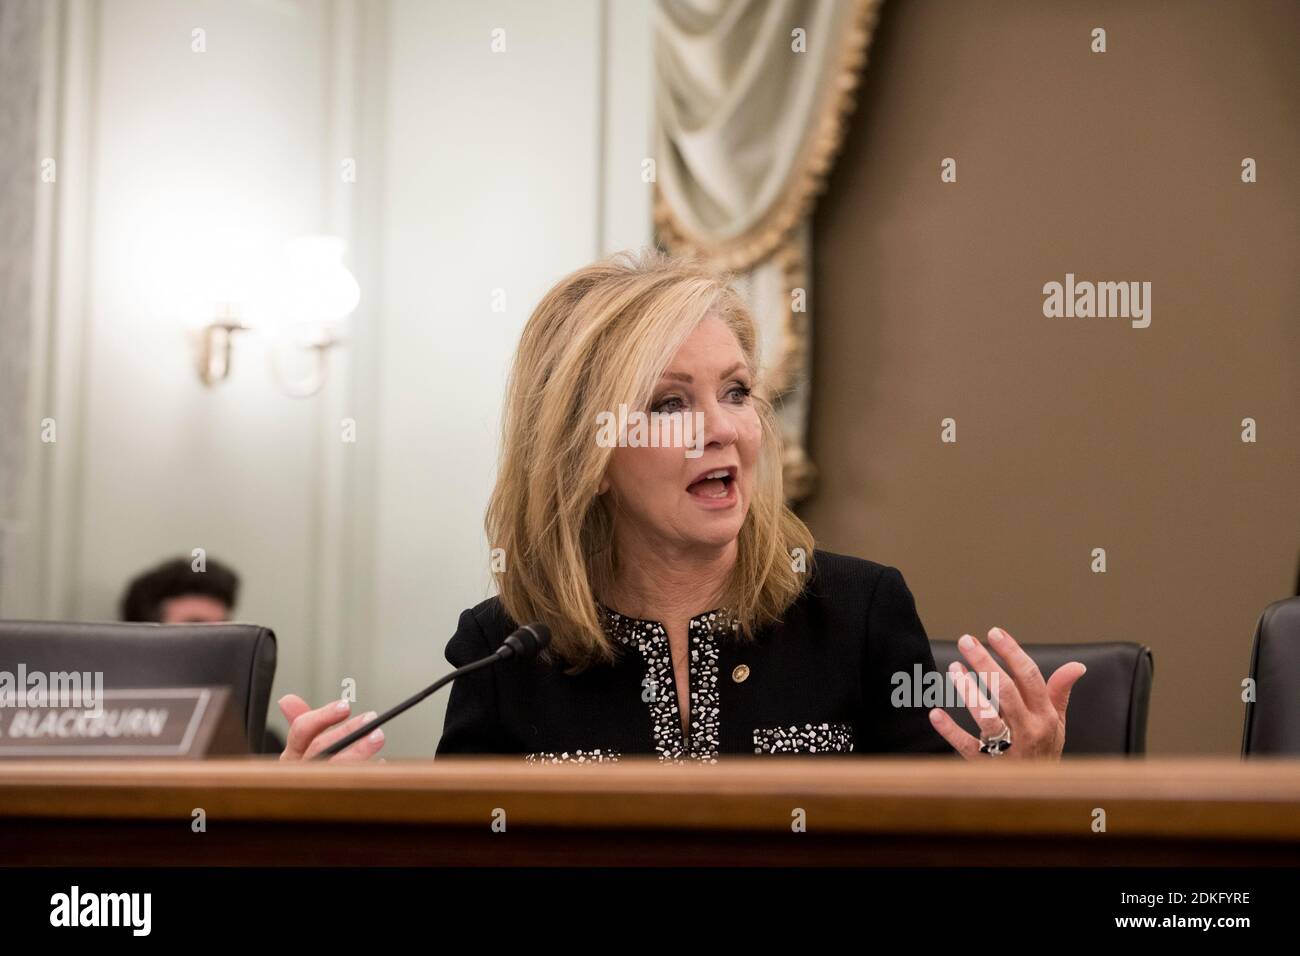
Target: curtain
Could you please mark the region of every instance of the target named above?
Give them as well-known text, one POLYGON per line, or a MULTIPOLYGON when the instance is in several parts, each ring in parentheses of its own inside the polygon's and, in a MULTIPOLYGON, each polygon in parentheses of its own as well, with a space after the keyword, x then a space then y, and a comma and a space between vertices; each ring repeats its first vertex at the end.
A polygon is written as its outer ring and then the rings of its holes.
POLYGON ((655 29, 656 161, 654 216, 657 239, 670 253, 695 255, 735 275, 762 331, 769 395, 775 404, 785 440, 786 495, 794 502, 811 492, 816 473, 804 449, 808 407, 808 358, 811 354, 810 217, 843 138, 881 0, 657 0, 655 29))
POLYGON ((19 529, 25 457, 39 426, 28 414, 27 398, 30 376, 32 302, 35 243, 36 192, 39 181, 37 140, 43 21, 42 0, 6 0, 0 4, 0 135, 5 141, 0 153, 0 609, 12 600, 6 585, 13 579, 15 539, 19 529))

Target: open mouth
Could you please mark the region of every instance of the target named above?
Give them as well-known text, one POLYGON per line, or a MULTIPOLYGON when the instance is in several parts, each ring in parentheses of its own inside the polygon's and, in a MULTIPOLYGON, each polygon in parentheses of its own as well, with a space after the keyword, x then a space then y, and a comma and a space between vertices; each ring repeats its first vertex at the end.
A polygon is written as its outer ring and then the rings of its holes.
POLYGON ((686 490, 693 496, 708 499, 726 499, 732 495, 736 479, 736 469, 732 467, 715 469, 705 472, 689 485, 686 490))

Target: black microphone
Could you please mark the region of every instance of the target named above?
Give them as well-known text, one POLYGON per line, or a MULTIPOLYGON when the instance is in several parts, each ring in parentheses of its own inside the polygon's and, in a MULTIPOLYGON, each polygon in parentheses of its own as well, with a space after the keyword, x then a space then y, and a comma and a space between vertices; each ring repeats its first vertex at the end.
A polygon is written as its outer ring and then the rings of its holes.
POLYGON ((330 746, 314 758, 318 760, 327 759, 345 749, 394 717, 406 711, 441 688, 463 675, 514 657, 525 659, 534 657, 549 644, 551 635, 548 627, 540 622, 520 627, 510 635, 494 653, 457 669, 330 746))

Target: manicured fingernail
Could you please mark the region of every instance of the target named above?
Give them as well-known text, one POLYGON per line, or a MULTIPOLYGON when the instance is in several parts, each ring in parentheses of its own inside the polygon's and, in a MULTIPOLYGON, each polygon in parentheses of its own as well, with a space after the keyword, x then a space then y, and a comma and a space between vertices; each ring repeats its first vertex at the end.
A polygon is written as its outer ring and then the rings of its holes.
POLYGON ((284 701, 287 700, 290 695, 286 694, 276 701, 278 706, 283 706, 284 701))
POLYGON ((976 643, 972 636, 968 634, 963 636, 959 639, 958 644, 959 648, 965 651, 972 650, 975 646, 976 643))
POLYGON ((371 733, 368 739, 373 742, 381 742, 384 738, 384 732, 382 728, 378 728, 371 733))
POLYGON ((365 723, 375 719, 378 716, 376 712, 370 711, 363 715, 362 722, 365 723))
POLYGON ((936 708, 929 711, 929 717, 932 723, 938 723, 940 718, 939 717, 939 710, 936 708))
POLYGON ((995 627, 989 631, 989 636, 990 640, 996 642, 1000 642, 1004 635, 1004 632, 999 627, 995 627))
POLYGON ((336 712, 346 712, 350 706, 346 700, 341 700, 336 703, 335 708, 336 712))

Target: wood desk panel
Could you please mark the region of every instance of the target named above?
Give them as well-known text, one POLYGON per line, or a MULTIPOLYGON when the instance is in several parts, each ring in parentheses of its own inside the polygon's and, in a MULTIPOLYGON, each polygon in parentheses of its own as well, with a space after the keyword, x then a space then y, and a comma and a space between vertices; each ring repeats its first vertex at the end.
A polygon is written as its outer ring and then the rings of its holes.
POLYGON ((1216 759, 1076 759, 1056 764, 914 758, 756 759, 673 767, 642 759, 601 766, 530 766, 516 760, 393 761, 386 764, 288 764, 256 759, 199 762, 4 762, 0 766, 0 859, 10 865, 375 864, 498 865, 598 864, 985 865, 1015 864, 1184 865, 1300 865, 1300 762, 1216 759), (206 811, 207 833, 190 830, 195 807, 206 811), (796 807, 806 813, 807 833, 790 829, 796 807), (1106 833, 1091 830, 1096 808, 1106 811, 1106 833), (492 833, 493 814, 505 811, 506 833, 492 833))

